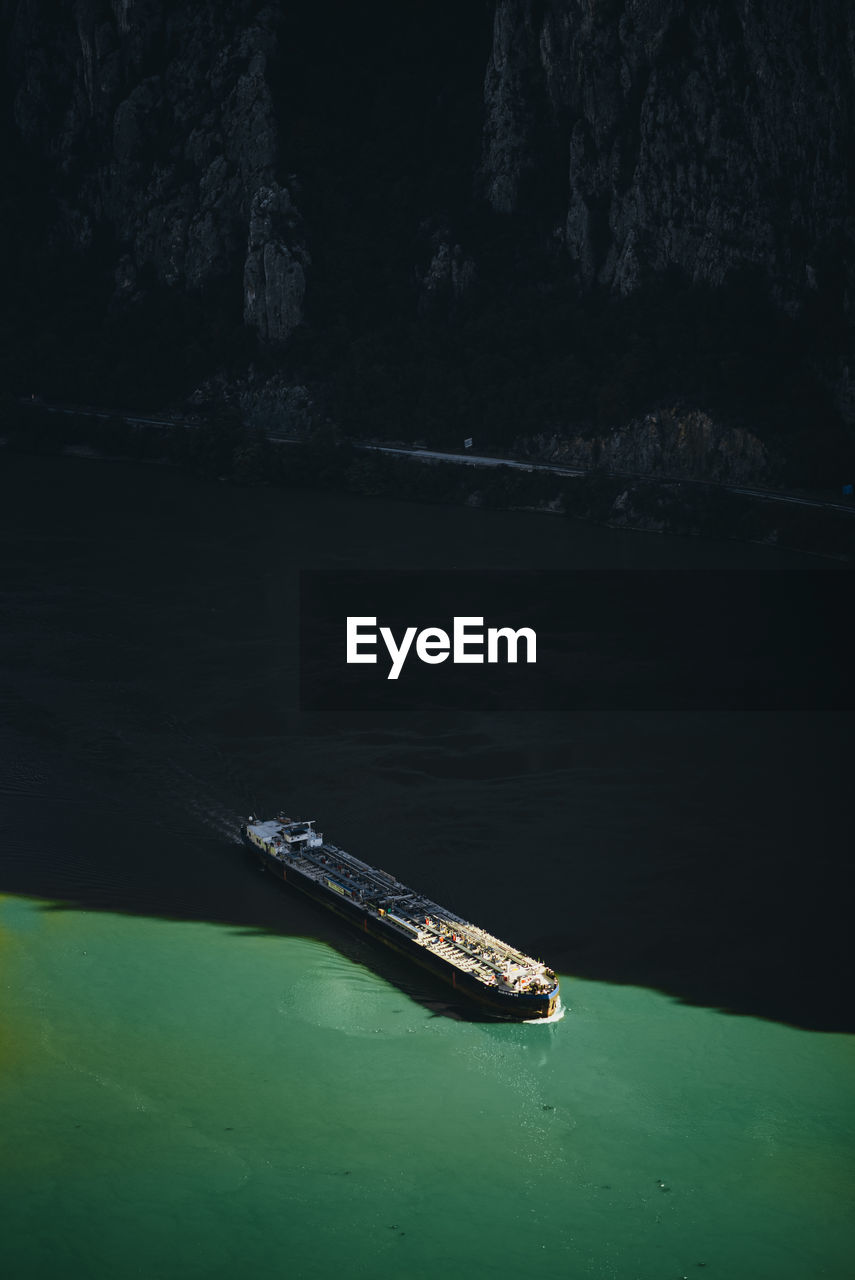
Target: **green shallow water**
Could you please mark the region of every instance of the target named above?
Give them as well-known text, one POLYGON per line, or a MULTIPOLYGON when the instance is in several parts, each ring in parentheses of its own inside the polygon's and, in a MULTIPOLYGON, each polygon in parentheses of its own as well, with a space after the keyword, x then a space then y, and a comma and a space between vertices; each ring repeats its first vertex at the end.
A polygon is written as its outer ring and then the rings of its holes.
POLYGON ((562 979, 566 1016, 553 1026, 467 1023, 435 1015, 379 976, 319 941, 135 916, 54 910, 31 899, 0 899, 2 1137, 0 1267, 6 1276, 167 1277, 581 1276, 676 1280, 681 1276, 792 1278, 851 1276, 855 1045, 850 1037, 817 1034, 687 1006, 647 990, 562 979))

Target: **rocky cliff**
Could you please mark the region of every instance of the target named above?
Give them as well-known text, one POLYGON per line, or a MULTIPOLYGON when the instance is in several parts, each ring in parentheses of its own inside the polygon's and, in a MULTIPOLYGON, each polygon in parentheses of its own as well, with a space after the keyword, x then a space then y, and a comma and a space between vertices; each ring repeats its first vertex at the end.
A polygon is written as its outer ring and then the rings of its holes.
MULTIPOLYGON (((287 5, 252 0, 161 0, 6 0, 9 109, 39 195, 40 228, 24 278, 56 308, 73 292, 90 294, 89 341, 67 363, 91 362, 92 400, 104 371, 92 354, 113 340, 97 318, 128 325, 123 351, 147 343, 154 316, 168 316, 169 346, 189 352, 182 368, 187 389, 224 371, 205 362, 192 300, 220 289, 214 331, 243 353, 241 330, 255 336, 250 359, 279 387, 310 385, 312 396, 348 430, 438 440, 477 433, 486 446, 540 436, 568 456, 599 434, 606 455, 634 456, 650 432, 637 425, 679 399, 682 413, 711 414, 745 466, 768 469, 768 456, 821 454, 820 470, 846 451, 840 422, 855 423, 852 297, 855 280, 855 11, 843 0, 505 0, 469 7, 451 3, 287 5), (60 283, 68 254, 79 264, 72 285, 60 283), (46 245, 52 266, 38 266, 46 245)), ((660 456, 693 458, 704 432, 692 427, 682 448, 660 431, 660 456)), ((26 192, 10 197, 12 222, 26 222, 26 192)), ((69 322, 53 347, 66 349, 81 324, 69 322)), ((50 330, 50 318, 33 313, 30 325, 50 330)))
POLYGON ((61 8, 37 0, 25 0, 16 8, 11 38, 12 63, 18 78, 13 115, 26 145, 50 167, 56 207, 53 237, 79 252, 89 249, 99 232, 107 232, 113 245, 115 294, 134 296, 145 267, 164 285, 195 291, 244 263, 244 320, 269 342, 281 345, 300 321, 308 258, 300 237, 299 219, 287 188, 277 183, 277 133, 269 81, 269 64, 276 51, 276 8, 243 0, 226 5, 207 0, 168 4, 165 0, 77 0, 61 8))
POLYGON ((758 267, 769 276, 783 305, 794 306, 822 281, 852 270, 852 145, 855 138, 855 11, 846 3, 807 3, 803 0, 599 0, 553 0, 537 6, 522 0, 498 0, 485 91, 483 179, 491 205, 500 212, 523 211, 532 197, 526 179, 554 170, 556 234, 586 284, 597 280, 625 294, 638 286, 644 274, 676 267, 693 280, 720 284, 734 268, 758 267))
MULTIPOLYGON (((598 283, 626 295, 647 279, 675 268, 691 280, 720 285, 734 272, 752 268, 765 277, 776 302, 793 316, 820 293, 840 310, 851 328, 855 263, 854 170, 855 116, 855 9, 845 3, 792 0, 601 0, 551 0, 536 6, 521 0, 498 0, 485 91, 484 154, 480 176, 493 209, 508 214, 542 202, 543 176, 551 177, 553 233, 583 285, 598 283)), ((824 368, 842 413, 855 422, 849 348, 824 368)))

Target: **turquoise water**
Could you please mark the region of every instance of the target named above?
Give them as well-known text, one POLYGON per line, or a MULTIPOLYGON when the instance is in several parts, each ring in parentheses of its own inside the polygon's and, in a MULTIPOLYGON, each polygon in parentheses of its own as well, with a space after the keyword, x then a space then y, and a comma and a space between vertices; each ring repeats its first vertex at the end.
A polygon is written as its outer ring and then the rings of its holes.
POLYGON ((0 901, 3 1132, 1 1268, 7 1276, 165 1277, 502 1276, 681 1277, 847 1277, 851 1275, 855 1044, 850 1037, 811 1033, 689 1006, 640 988, 562 979, 566 1017, 549 1026, 472 1023, 435 1015, 377 974, 320 941, 215 925, 52 908, 11 895, 0 901))

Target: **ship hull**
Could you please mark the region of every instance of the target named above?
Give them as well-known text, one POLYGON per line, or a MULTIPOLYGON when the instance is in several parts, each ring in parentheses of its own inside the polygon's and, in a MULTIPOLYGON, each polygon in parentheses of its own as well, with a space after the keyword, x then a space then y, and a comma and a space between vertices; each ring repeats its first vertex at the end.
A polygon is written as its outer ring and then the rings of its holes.
POLYGON ((391 925, 369 913, 357 902, 337 895, 293 866, 285 864, 252 841, 244 831, 242 840, 264 867, 287 884, 336 914, 362 933, 410 960, 441 979, 462 995, 488 1009, 498 1017, 520 1021, 543 1019, 554 1014, 558 1001, 557 989, 545 995, 530 995, 490 990, 476 979, 402 935, 391 925))

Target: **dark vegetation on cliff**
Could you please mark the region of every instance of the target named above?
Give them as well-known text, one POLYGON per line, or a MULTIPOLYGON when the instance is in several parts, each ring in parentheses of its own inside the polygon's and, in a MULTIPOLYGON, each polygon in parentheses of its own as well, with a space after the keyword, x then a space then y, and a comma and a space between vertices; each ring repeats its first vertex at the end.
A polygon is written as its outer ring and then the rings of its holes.
MULTIPOLYGON (((586 36, 573 4, 410 3, 265 6, 247 2, 164 8, 154 2, 135 36, 113 32, 110 57, 121 56, 123 82, 101 93, 108 106, 86 107, 80 86, 84 22, 49 16, 39 4, 5 7, 16 19, 11 94, 27 79, 27 61, 49 52, 59 70, 2 124, 10 169, 2 210, 5 293, 0 374, 8 391, 125 408, 176 404, 208 377, 239 377, 247 367, 309 387, 319 420, 331 419, 347 434, 455 445, 471 434, 482 449, 508 449, 536 433, 598 435, 668 402, 704 409, 722 424, 748 427, 782 462, 779 481, 832 488, 852 477, 852 436, 833 400, 826 369, 851 346, 844 271, 826 270, 796 306, 782 307, 773 264, 730 267, 719 281, 691 279, 684 266, 639 265, 630 290, 603 279, 580 282, 580 265, 557 232, 588 171, 579 159, 567 179, 577 131, 569 39, 588 39, 608 92, 607 69, 633 57, 631 36, 615 36, 627 5, 612 5, 586 36), (173 275, 132 241, 147 218, 174 218, 172 187, 160 206, 124 207, 169 162, 169 181, 191 204, 204 177, 176 143, 176 120, 189 119, 197 134, 216 106, 233 133, 241 123, 239 90, 276 141, 274 166, 253 157, 253 172, 287 188, 299 216, 299 237, 289 249, 309 255, 301 324, 277 343, 246 322, 246 228, 253 191, 242 189, 213 211, 227 225, 209 271, 173 275), (200 103, 218 47, 230 41, 224 105, 200 103), (132 162, 116 141, 143 87, 156 106, 136 113, 132 162), (186 100, 162 72, 172 64, 193 70, 186 100), (513 208, 499 209, 493 197, 499 181, 513 183, 513 208), (509 66, 484 87, 484 71, 499 48, 509 66), (484 173, 484 127, 491 131, 492 172, 484 173), (122 263, 133 275, 133 287, 116 287, 122 263), (544 32, 552 32, 552 62, 544 61, 544 32), (61 121, 74 144, 57 141, 61 121), (86 189, 85 218, 74 200, 86 189)), ((655 10, 670 34, 649 58, 678 95, 715 58, 708 42, 720 40, 724 57, 743 40, 734 5, 730 26, 696 25, 665 0, 655 10)), ((633 63, 617 129, 625 160, 614 191, 629 191, 644 88, 633 63)), ((586 252, 609 256, 610 217, 594 191, 586 252)), ((823 239, 824 261, 847 253, 847 239, 839 226, 823 239)), ((774 217, 785 229, 792 191, 770 189, 774 217)), ((91 0, 95 35, 116 22, 109 4, 91 0)), ((721 84, 722 99, 753 89, 746 69, 745 84, 721 84)), ((231 165, 240 149, 231 134, 220 144, 231 165)), ((674 153, 675 173, 698 160, 674 153)))

